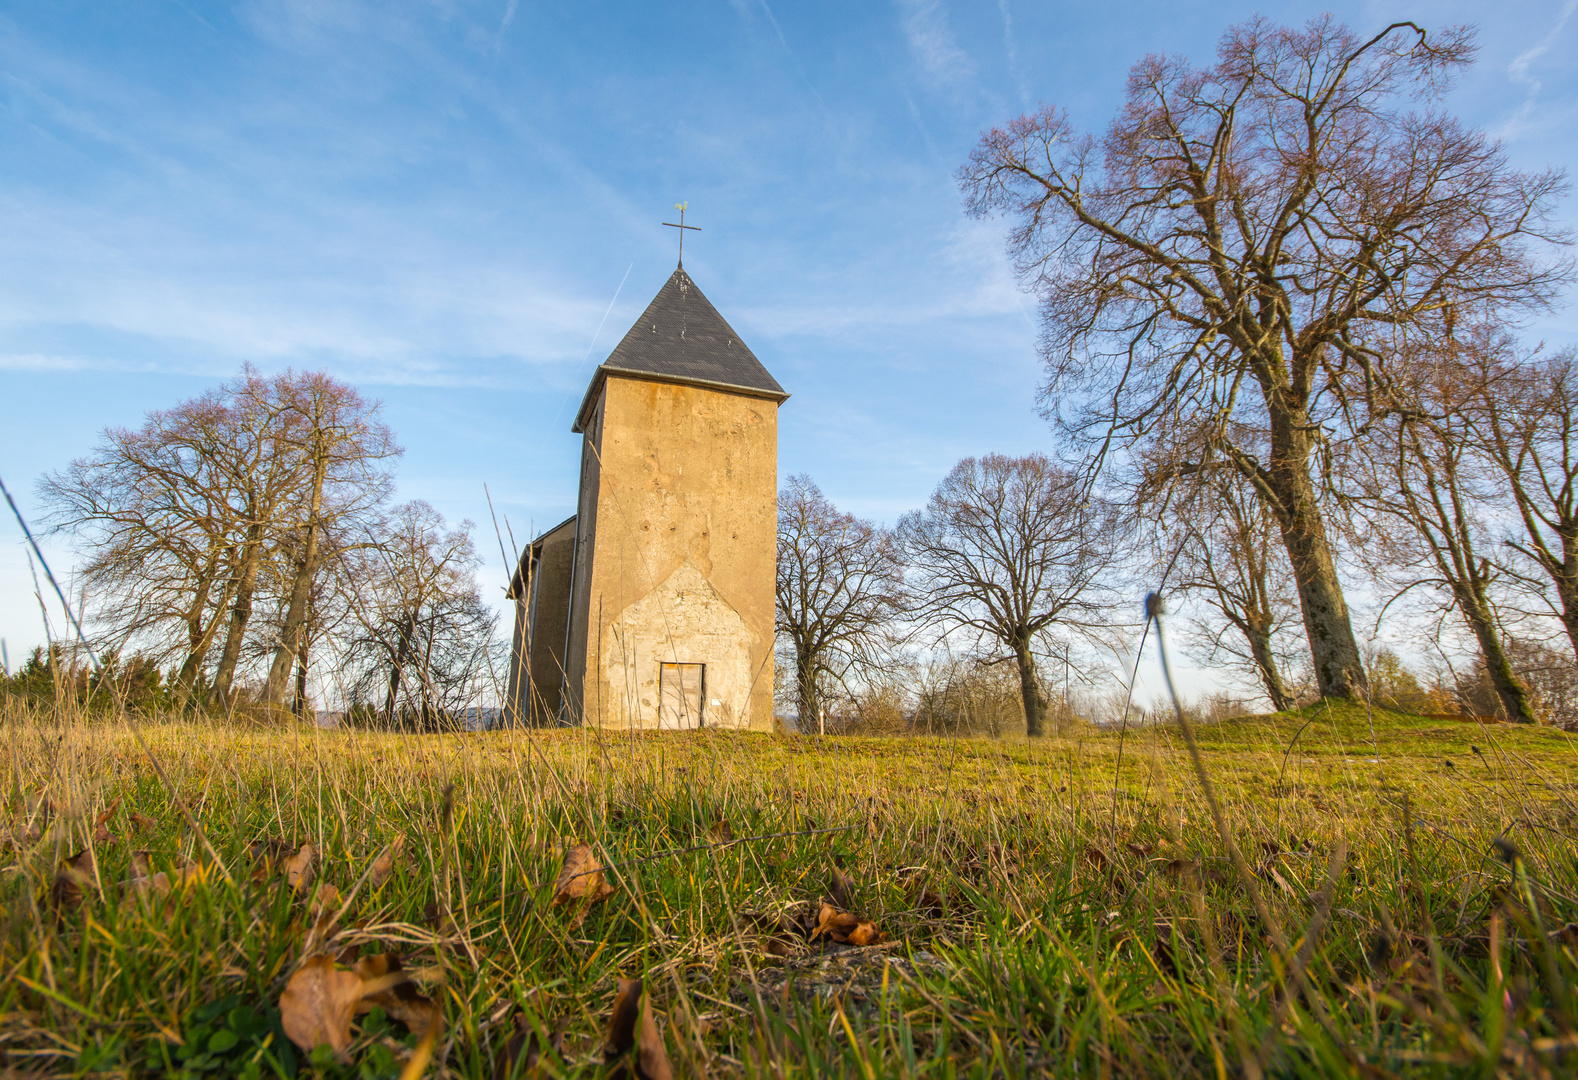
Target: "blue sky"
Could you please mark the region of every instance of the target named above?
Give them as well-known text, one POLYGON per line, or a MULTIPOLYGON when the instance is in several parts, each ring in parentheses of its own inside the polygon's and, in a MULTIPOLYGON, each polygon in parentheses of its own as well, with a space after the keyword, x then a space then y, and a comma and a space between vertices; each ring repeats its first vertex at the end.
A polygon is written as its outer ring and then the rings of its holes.
MULTIPOLYGON (((781 411, 780 473, 809 472, 841 506, 887 522, 918 503, 961 455, 1050 448, 1051 434, 1036 414, 1033 303, 1018 291, 1002 257, 1002 224, 965 219, 952 175, 982 130, 1044 101, 1066 106, 1087 127, 1102 127, 1115 111, 1128 67, 1148 51, 1208 58, 1223 28, 1256 12, 1293 22, 1327 9, 1364 31, 1400 18, 1481 26, 1482 59, 1450 99, 1458 115, 1501 136, 1518 165, 1572 167, 1578 152, 1577 0, 1363 4, 1141 3, 705 0, 684 4, 314 0, 0 3, 0 473, 31 514, 36 477, 85 452, 105 425, 125 425, 233 374, 240 366, 325 368, 381 399, 405 447, 399 494, 477 521, 490 597, 505 578, 482 487, 520 539, 572 511, 578 457, 568 425, 589 375, 674 267, 673 203, 690 202, 687 269, 793 397, 781 411)), ((28 569, 13 525, 0 526, 0 628, 13 660, 42 637, 28 569)), ((1530 329, 1552 342, 1578 341, 1578 317, 1570 309, 1530 329)))

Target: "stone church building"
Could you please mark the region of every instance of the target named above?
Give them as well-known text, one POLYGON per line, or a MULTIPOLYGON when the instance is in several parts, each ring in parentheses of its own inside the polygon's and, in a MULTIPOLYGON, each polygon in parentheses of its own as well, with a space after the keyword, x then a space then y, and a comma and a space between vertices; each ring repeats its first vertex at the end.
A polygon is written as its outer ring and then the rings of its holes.
POLYGON ((507 594, 516 607, 506 712, 517 722, 540 725, 583 724, 618 729, 741 728, 771 730, 776 539, 777 408, 788 396, 680 265, 593 376, 571 430, 583 437, 577 514, 537 537, 522 554, 507 594))

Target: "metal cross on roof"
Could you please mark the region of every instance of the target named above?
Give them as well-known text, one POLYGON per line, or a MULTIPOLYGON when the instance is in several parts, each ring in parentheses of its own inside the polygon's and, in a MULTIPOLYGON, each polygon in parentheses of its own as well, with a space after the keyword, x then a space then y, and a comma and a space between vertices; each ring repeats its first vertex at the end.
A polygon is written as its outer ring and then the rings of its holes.
POLYGON ((680 211, 680 220, 678 224, 665 222, 661 224, 670 227, 674 227, 679 230, 679 256, 678 267, 683 268, 683 230, 701 231, 699 227, 684 224, 684 215, 689 202, 676 204, 674 208, 680 211))

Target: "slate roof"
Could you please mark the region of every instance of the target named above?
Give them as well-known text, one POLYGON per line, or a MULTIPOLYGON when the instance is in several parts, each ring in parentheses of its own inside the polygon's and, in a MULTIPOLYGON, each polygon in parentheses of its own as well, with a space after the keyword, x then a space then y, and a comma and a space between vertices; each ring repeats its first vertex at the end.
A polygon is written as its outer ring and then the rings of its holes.
POLYGON ((720 388, 781 401, 789 396, 722 317, 681 267, 676 270, 594 375, 571 431, 581 432, 602 383, 610 373, 720 388))

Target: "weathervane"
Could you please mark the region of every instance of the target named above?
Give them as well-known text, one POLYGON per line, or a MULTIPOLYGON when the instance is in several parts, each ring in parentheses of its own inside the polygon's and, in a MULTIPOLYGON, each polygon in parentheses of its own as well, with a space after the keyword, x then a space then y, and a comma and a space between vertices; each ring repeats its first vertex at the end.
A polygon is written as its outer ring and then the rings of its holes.
POLYGON ((683 265, 683 234, 685 230, 701 231, 699 227, 684 224, 684 215, 689 202, 675 204, 675 209, 679 210, 680 220, 678 224, 665 222, 661 224, 678 229, 680 242, 678 267, 682 269, 683 265))

